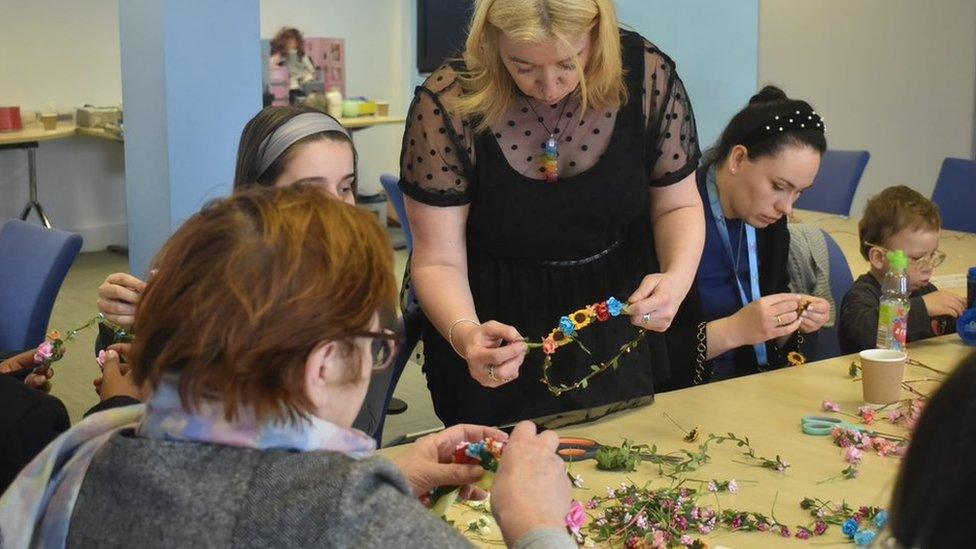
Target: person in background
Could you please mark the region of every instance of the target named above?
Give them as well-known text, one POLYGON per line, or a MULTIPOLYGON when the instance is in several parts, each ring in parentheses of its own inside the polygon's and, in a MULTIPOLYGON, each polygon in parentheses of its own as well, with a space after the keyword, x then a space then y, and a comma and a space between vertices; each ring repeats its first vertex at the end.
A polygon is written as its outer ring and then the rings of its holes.
POLYGON ((861 254, 870 264, 869 272, 858 277, 843 299, 838 320, 838 334, 841 351, 846 354, 876 347, 882 282, 888 269, 886 254, 889 250, 903 250, 910 261, 908 269, 910 307, 908 316, 907 341, 911 342, 955 332, 955 321, 965 309, 965 301, 963 297, 948 291, 938 290, 930 281, 934 271, 945 259, 945 253, 938 249, 941 230, 941 218, 938 205, 911 188, 899 185, 887 188, 868 201, 858 227, 861 254))
POLYGON ((575 548, 564 521, 571 504, 571 489, 554 431, 537 434, 532 423, 518 424, 510 437, 498 429, 462 424, 418 440, 392 461, 373 455, 375 440, 351 427, 366 394, 372 370, 388 368, 395 351, 396 334, 382 325, 380 312, 394 305, 396 292, 390 243, 371 213, 333 200, 309 187, 249 189, 212 204, 183 224, 153 260, 158 273, 149 281, 136 314, 131 362, 135 382, 150 389, 149 403, 95 414, 51 445, 25 469, 0 500, 0 537, 11 547, 91 546, 470 547, 469 542, 416 499, 437 486, 467 486, 484 476, 480 465, 450 463, 457 443, 491 437, 508 442, 492 490, 492 508, 506 541, 516 547, 575 548))
POLYGON ((697 172, 697 189, 703 201, 706 224, 706 243, 694 285, 667 336, 673 375, 666 389, 674 389, 749 374, 786 365, 788 352, 797 349, 798 335, 818 331, 829 318, 829 303, 821 298, 789 292, 787 268, 790 237, 786 222, 796 200, 814 182, 826 144, 824 123, 807 101, 792 99, 776 86, 766 86, 729 122, 715 147, 708 151, 704 164, 697 172))
MULTIPOLYGON (((54 372, 54 368, 47 368, 43 374, 32 373, 35 366, 35 348, 10 357, 0 362, 0 493, 3 493, 16 476, 45 446, 70 427, 70 420, 64 404, 56 397, 47 393, 54 372)), ((105 370, 98 389, 102 401, 87 412, 86 416, 102 409, 108 401, 113 407, 136 403, 141 395, 117 359, 117 349, 113 347, 113 361, 105 365, 105 370)))
POLYGON ((913 433, 911 443, 903 460, 889 508, 889 533, 895 543, 884 547, 909 548, 958 548, 971 546, 974 530, 970 521, 976 513, 976 501, 972 496, 976 489, 976 475, 969 457, 976 453, 976 353, 969 353, 927 402, 913 433))
POLYGON ((600 408, 623 401, 629 406, 646 404, 670 371, 663 334, 691 284, 701 253, 705 227, 693 176, 700 155, 691 103, 673 60, 645 37, 619 27, 613 0, 478 0, 475 5, 463 62, 444 64, 416 89, 402 144, 400 181, 413 238, 413 254, 404 284, 413 286, 423 313, 424 367, 436 414, 447 425, 462 422, 500 424, 575 410, 600 408), (593 356, 570 344, 560 350, 554 383, 572 382, 589 373, 595 357, 611 357, 641 329, 650 331, 613 370, 591 380, 586 389, 555 396, 541 383, 543 352, 527 353, 525 338, 539 340, 550 334, 561 317, 611 298, 630 304, 628 313, 587 334, 586 346, 593 356))
POLYGON ((269 64, 273 67, 278 66, 286 67, 289 72, 289 89, 290 101, 293 105, 301 98, 305 97, 304 85, 315 78, 315 67, 309 56, 305 54, 304 45, 304 39, 301 32, 297 29, 292 27, 282 27, 271 41, 271 48, 269 64))

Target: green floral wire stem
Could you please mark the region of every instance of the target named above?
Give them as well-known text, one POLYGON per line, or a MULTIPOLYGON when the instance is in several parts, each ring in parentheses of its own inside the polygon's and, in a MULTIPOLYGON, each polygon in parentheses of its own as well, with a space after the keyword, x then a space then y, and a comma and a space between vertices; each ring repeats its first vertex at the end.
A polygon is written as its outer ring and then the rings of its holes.
MULTIPOLYGON (((553 395, 558 396, 565 392, 580 389, 587 389, 589 380, 611 368, 615 370, 619 367, 619 359, 633 351, 643 341, 648 331, 640 328, 635 337, 625 344, 621 346, 617 353, 610 359, 602 363, 590 365, 590 372, 585 376, 571 384, 561 383, 555 384, 550 380, 549 371, 552 365, 552 354, 546 354, 542 367, 543 373, 541 381, 553 395)), ((581 348, 588 356, 592 356, 591 352, 580 342, 578 338, 574 338, 572 342, 581 348)), ((529 344, 530 348, 541 347, 542 342, 529 344)))
POLYGON ((46 371, 54 363, 62 359, 64 355, 66 345, 76 337, 78 333, 100 324, 104 324, 113 330, 115 342, 131 342, 135 336, 119 325, 107 319, 103 313, 99 313, 80 326, 66 332, 63 336, 56 330, 49 333, 42 345, 49 347, 49 356, 43 360, 38 360, 39 353, 35 355, 35 366, 31 372, 36 374, 46 371))

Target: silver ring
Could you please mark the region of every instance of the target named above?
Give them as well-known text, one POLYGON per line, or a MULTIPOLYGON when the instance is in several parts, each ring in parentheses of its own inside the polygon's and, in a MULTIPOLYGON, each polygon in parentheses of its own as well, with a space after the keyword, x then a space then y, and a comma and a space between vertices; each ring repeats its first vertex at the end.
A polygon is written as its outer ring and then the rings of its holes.
POLYGON ((643 324, 647 324, 650 322, 651 318, 651 314, 652 313, 648 312, 642 315, 642 322, 643 324))
POLYGON ((497 379, 494 372, 494 365, 489 364, 487 367, 488 371, 488 379, 491 381, 497 381, 497 379))

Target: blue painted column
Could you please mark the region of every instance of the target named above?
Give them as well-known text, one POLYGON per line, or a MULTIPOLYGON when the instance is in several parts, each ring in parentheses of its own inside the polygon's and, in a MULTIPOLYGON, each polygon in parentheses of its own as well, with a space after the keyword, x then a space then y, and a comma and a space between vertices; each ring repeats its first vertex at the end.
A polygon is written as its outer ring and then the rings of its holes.
POLYGON ((209 200, 231 192, 238 141, 243 126, 262 106, 261 81, 259 0, 119 0, 119 14, 125 135, 125 175, 130 271, 144 279, 152 258, 179 225, 209 200))

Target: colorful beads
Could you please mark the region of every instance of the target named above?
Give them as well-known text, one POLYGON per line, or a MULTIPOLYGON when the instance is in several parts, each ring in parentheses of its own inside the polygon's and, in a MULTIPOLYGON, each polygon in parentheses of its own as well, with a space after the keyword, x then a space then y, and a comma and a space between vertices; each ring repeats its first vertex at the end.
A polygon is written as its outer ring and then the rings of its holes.
POLYGON ((556 183, 558 180, 558 143, 552 134, 546 143, 545 151, 543 155, 543 166, 545 179, 547 183, 556 183))

